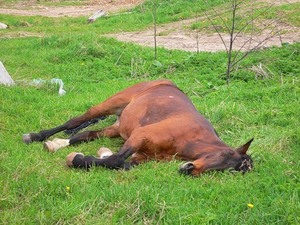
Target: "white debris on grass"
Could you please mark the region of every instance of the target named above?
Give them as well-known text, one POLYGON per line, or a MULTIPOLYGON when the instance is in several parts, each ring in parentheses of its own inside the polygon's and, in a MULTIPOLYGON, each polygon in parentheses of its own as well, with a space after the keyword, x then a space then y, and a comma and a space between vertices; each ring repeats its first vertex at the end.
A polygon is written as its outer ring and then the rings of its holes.
MULTIPOLYGON (((51 85, 52 84, 56 84, 59 85, 59 90, 58 92, 61 97, 63 95, 66 94, 66 91, 63 89, 64 85, 63 81, 61 79, 55 78, 53 78, 50 80, 51 85)), ((33 79, 30 83, 30 85, 39 86, 41 86, 46 83, 49 82, 48 80, 40 79, 41 78, 37 79, 33 79)))
POLYGON ((1 61, 0 62, 0 84, 3 84, 9 86, 14 85, 15 83, 14 81, 9 74, 1 61))
POLYGON ((7 29, 8 27, 9 26, 5 24, 0 22, 0 29, 7 29))
POLYGON ((64 84, 62 80, 57 78, 52 78, 50 82, 53 84, 58 84, 59 86, 59 95, 61 96, 65 94, 66 92, 63 88, 64 84))
POLYGON ((107 15, 107 13, 106 12, 102 10, 98 10, 98 11, 94 13, 91 17, 88 18, 88 22, 90 23, 95 22, 95 20, 99 18, 107 15))

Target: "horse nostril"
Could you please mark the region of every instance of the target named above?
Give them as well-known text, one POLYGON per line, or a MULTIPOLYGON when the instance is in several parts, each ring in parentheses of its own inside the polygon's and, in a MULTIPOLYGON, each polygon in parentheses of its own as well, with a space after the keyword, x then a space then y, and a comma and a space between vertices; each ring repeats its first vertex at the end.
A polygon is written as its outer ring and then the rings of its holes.
POLYGON ((243 174, 247 172, 247 171, 251 171, 253 167, 252 165, 252 161, 248 159, 244 159, 241 163, 236 169, 237 170, 242 172, 243 174))

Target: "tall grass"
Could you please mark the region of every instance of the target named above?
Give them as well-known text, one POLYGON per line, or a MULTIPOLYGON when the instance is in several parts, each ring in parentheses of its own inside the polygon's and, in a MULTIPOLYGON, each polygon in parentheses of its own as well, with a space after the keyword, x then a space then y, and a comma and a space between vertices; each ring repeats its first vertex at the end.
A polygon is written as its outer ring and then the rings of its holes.
MULTIPOLYGON (((153 60, 153 49, 119 42, 113 39, 100 37, 96 31, 102 22, 97 22, 93 25, 86 25, 79 19, 64 18, 50 19, 39 17, 0 16, 10 21, 26 21, 37 20, 34 26, 24 27, 14 26, 9 30, 1 33, 0 50, 0 59, 16 82, 16 86, 10 87, 0 86, 0 185, 1 189, 0 206, 0 224, 298 224, 300 220, 299 185, 300 137, 299 110, 300 95, 299 82, 299 44, 287 45, 281 48, 270 48, 255 53, 241 64, 239 72, 228 87, 222 78, 225 67, 226 57, 225 53, 202 53, 198 54, 160 49, 160 65, 153 60), (88 172, 67 168, 65 164, 65 156, 70 152, 75 151, 94 155, 100 146, 107 146, 116 152, 123 143, 120 139, 101 139, 93 142, 67 148, 52 155, 44 150, 41 143, 25 145, 21 140, 22 134, 59 125, 69 118, 80 114, 91 106, 100 102, 120 90, 142 80, 152 80, 161 78, 171 79, 189 96, 202 114, 211 121, 223 140, 232 146, 237 147, 253 137, 255 138, 250 151, 255 161, 255 170, 243 176, 239 173, 219 172, 209 172, 197 178, 181 176, 176 172, 181 162, 150 162, 139 166, 129 171, 112 171, 101 168, 95 168, 88 172), (30 85, 31 80, 38 78, 48 80, 54 77, 60 78, 65 82, 66 95, 59 97, 57 87, 49 85, 38 87, 30 85), (257 77, 251 68, 261 63, 268 68, 269 77, 257 77), (20 38, 14 35, 19 31, 34 32, 45 31, 45 36, 20 38), (139 63, 132 67, 132 59, 139 63), (54 23, 58 27, 50 28, 54 23), (15 38, 3 38, 10 35, 15 38), (253 204, 253 209, 247 204, 253 204)), ((96 129, 112 124, 115 118, 111 117, 91 129, 96 129)), ((103 30, 119 31, 108 24, 103 23, 103 30)), ((68 137, 61 133, 55 137, 68 137)))

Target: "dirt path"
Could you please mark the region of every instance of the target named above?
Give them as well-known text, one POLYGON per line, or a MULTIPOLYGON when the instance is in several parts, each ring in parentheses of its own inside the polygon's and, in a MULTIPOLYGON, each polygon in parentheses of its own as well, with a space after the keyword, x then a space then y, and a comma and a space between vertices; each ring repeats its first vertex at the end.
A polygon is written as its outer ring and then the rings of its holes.
MULTIPOLYGON (((157 32, 159 34, 157 37, 157 44, 159 47, 163 47, 167 49, 178 49, 187 51, 196 52, 199 48, 199 51, 205 51, 212 52, 221 51, 226 49, 219 35, 216 33, 199 32, 198 35, 196 32, 186 28, 187 24, 185 20, 180 23, 170 24, 158 27, 157 32)), ((300 29, 283 23, 278 22, 273 26, 277 26, 275 30, 266 29, 263 33, 254 36, 241 34, 236 37, 233 48, 236 50, 242 49, 244 51, 254 47, 263 42, 263 43, 260 47, 280 46, 284 43, 294 43, 300 41, 300 29), (271 33, 278 32, 277 36, 271 33)), ((131 42, 150 47, 154 46, 154 40, 153 29, 136 32, 128 32, 105 35, 108 36, 113 37, 125 42, 131 42)), ((228 34, 221 33, 225 43, 229 43, 230 37, 228 34)))
POLYGON ((89 16, 101 9, 109 13, 113 13, 122 10, 130 9, 143 1, 141 0, 120 0, 116 1, 108 0, 92 0, 94 1, 89 1, 89 3, 85 5, 79 6, 65 6, 57 7, 49 6, 49 7, 36 3, 36 1, 30 1, 14 4, 15 5, 0 6, 0 14, 22 15, 29 16, 37 16, 35 15, 50 17, 58 17, 65 16, 72 17, 85 16, 89 16))
MULTIPOLYGON (((157 28, 157 46, 169 49, 176 49, 188 51, 207 51, 214 52, 224 50, 226 50, 218 34, 212 29, 208 32, 203 32, 197 33, 188 28, 191 24, 195 22, 195 18, 181 21, 168 24, 162 25, 157 28), (198 45, 197 42, 197 35, 198 37, 198 45)), ((128 9, 142 2, 142 0, 120 0, 116 1, 108 0, 94 0, 91 4, 83 6, 53 7, 43 7, 36 4, 30 3, 15 5, 9 8, 0 8, 0 14, 26 15, 28 16, 37 15, 53 17, 64 16, 89 16, 101 9, 109 13, 114 13, 121 10, 128 9)), ((244 35, 239 35, 235 41, 234 49, 238 50, 242 47, 244 51, 256 45, 272 35, 270 34, 278 31, 280 33, 267 40, 261 47, 279 46, 283 43, 292 43, 300 41, 300 31, 299 27, 294 27, 281 21, 263 21, 263 24, 256 24, 258 27, 272 22, 273 29, 262 29, 265 31, 256 36, 244 35), (250 41, 247 45, 243 46, 246 41, 250 41)), ((153 29, 151 28, 147 30, 136 32, 126 32, 106 35, 106 36, 113 37, 121 41, 136 43, 145 46, 154 46, 153 29)), ((257 0, 260 4, 271 3, 275 5, 288 4, 298 2, 298 0, 257 0)), ((229 40, 229 35, 222 34, 224 40, 227 44, 229 40)))
MULTIPOLYGON (((192 31, 189 27, 192 23, 195 23, 195 19, 189 19, 163 25, 157 27, 157 44, 159 47, 163 47, 167 49, 177 49, 194 52, 197 51, 204 51, 213 52, 226 50, 226 49, 220 37, 212 27, 209 32, 199 32, 197 35, 196 31, 192 31)), ((264 31, 258 35, 238 35, 234 43, 233 49, 237 50, 241 49, 243 51, 250 49, 258 45, 262 48, 274 46, 280 46, 284 43, 294 43, 300 41, 300 28, 292 26, 279 20, 277 21, 269 21, 265 20, 256 25, 264 31), (261 27, 267 24, 269 28, 261 27), (263 44, 259 44, 263 42, 263 44)), ((108 36, 113 37, 125 42, 131 42, 146 46, 154 47, 154 33, 153 28, 147 29, 149 30, 134 32, 126 32, 107 35, 108 36)), ((259 7, 263 4, 267 4, 278 5, 294 3, 300 0, 257 0, 257 6, 259 7)), ((230 38, 228 34, 221 33, 225 43, 229 43, 230 38)))

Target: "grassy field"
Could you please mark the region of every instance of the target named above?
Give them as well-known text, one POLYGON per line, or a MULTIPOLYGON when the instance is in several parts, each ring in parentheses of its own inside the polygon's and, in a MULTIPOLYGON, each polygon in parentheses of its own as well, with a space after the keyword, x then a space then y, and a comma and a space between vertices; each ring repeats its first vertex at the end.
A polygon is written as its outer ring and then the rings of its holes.
MULTIPOLYGON (((250 33, 254 31, 258 33, 263 33, 263 30, 261 28, 262 24, 260 23, 265 23, 265 28, 270 29, 274 26, 278 28, 275 24, 269 22, 279 20, 282 24, 299 27, 300 25, 300 17, 298 12, 300 11, 300 3, 298 2, 293 3, 289 4, 275 5, 270 8, 270 4, 254 1, 244 1, 237 9, 237 13, 235 19, 235 27, 236 31, 242 30, 243 32, 250 33), (249 22, 253 16, 255 18, 254 23, 249 26, 249 22), (257 9, 253 10, 250 9, 257 9)), ((226 33, 226 25, 230 27, 229 25, 232 20, 232 12, 227 8, 230 8, 229 3, 227 3, 228 5, 225 4, 215 7, 213 15, 216 15, 214 19, 214 23, 218 24, 218 30, 226 33)), ((202 16, 199 21, 192 24, 190 29, 195 29, 204 30, 207 32, 215 32, 215 29, 211 26, 211 22, 207 18, 206 16, 202 16)))
MULTIPOLYGON (((281 48, 271 48, 255 52, 242 62, 228 87, 225 80, 226 53, 192 53, 159 49, 159 62, 154 60, 153 49, 120 42, 100 35, 109 32, 137 30, 151 25, 150 3, 135 9, 133 14, 107 18, 86 25, 86 18, 49 18, 0 15, 0 21, 11 25, 9 30, 0 31, 0 59, 18 85, 11 87, 0 86, 0 224, 250 224, 300 224, 300 186, 299 182, 300 160, 300 127, 299 118, 300 96, 300 44, 286 45, 281 48), (89 172, 67 168, 65 164, 65 156, 69 153, 75 151, 94 155, 100 146, 107 146, 116 152, 123 142, 119 139, 103 139, 62 150, 52 154, 43 150, 43 143, 23 144, 22 134, 56 126, 77 115, 122 89, 143 80, 166 78, 175 82, 192 100, 201 113, 211 121, 223 140, 236 148, 251 138, 255 138, 250 151, 255 163, 255 169, 247 174, 223 172, 209 172, 197 178, 178 175, 179 160, 168 163, 148 162, 129 171, 110 171, 103 168, 94 168, 89 172), (41 87, 32 86, 29 82, 38 78, 46 80, 61 78, 65 85, 66 95, 58 96, 58 87, 46 83, 41 87), (269 76, 259 76, 252 69, 261 62, 269 76), (19 34, 26 32, 37 36, 21 38, 19 34)), ((168 9, 162 3, 161 10, 167 10, 160 14, 161 22, 174 21, 181 15, 191 16, 193 12, 189 9, 194 1, 189 1, 186 7, 177 7, 184 1, 169 1, 168 9)), ((103 127, 113 122, 115 118, 111 117, 93 127, 103 127)), ((55 137, 68 137, 61 133, 55 137)))

